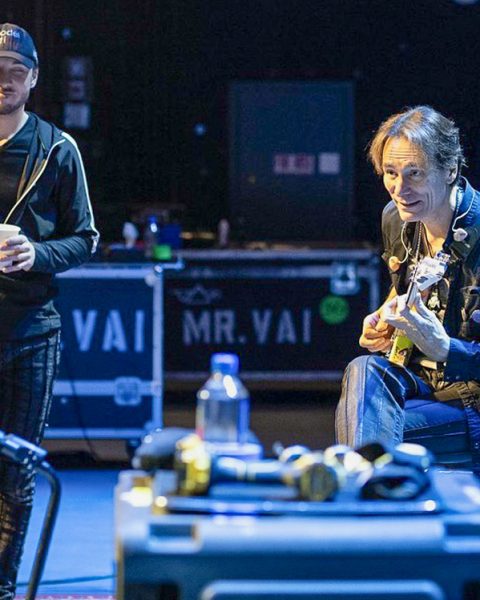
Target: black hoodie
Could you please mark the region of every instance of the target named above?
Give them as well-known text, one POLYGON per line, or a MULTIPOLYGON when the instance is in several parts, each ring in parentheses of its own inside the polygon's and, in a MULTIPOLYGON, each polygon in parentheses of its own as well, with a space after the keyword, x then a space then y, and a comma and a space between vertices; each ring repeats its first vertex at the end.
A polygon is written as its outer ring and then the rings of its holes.
POLYGON ((57 293, 53 275, 86 262, 95 251, 99 237, 94 221, 83 164, 77 145, 70 136, 53 125, 30 113, 30 117, 34 119, 35 129, 23 177, 20 183, 18 200, 7 215, 5 222, 21 226, 21 232, 32 242, 35 249, 35 261, 31 270, 5 274, 0 273, 0 342, 40 335, 60 328, 60 317, 52 302, 57 293))

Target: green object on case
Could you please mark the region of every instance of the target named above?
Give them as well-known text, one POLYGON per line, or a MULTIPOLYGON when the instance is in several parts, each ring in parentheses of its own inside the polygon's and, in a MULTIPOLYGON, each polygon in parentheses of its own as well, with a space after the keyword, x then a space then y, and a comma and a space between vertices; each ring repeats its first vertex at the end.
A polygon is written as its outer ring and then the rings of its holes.
POLYGON ((345 298, 339 296, 329 295, 322 299, 319 306, 319 311, 321 316, 326 323, 330 325, 337 325, 344 322, 348 317, 350 310, 349 304, 345 298))
POLYGON ((161 261, 171 260, 172 256, 172 250, 170 245, 162 244, 153 246, 153 250, 152 257, 154 260, 161 261))

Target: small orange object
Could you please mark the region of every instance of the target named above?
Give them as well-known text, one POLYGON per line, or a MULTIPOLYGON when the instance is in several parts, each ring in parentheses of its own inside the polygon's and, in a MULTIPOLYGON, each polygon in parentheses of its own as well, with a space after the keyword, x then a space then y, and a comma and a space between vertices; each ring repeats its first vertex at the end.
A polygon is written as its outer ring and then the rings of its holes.
POLYGON ((391 271, 396 272, 400 268, 401 262, 398 257, 394 256, 391 256, 388 261, 388 265, 391 271))

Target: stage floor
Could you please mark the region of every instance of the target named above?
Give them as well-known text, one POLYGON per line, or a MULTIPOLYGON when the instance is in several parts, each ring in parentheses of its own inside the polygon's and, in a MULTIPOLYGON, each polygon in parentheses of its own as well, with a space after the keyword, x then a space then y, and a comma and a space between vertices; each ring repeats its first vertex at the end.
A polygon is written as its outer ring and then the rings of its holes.
MULTIPOLYGON (((114 535, 113 492, 118 476, 118 470, 78 470, 58 471, 62 485, 62 497, 59 514, 39 594, 44 595, 52 594, 56 599, 60 594, 65 597, 81 593, 86 597, 103 598, 114 593, 114 535)), ((18 593, 25 593, 27 585, 50 488, 43 478, 39 477, 36 497, 26 545, 24 558, 20 572, 18 593)))

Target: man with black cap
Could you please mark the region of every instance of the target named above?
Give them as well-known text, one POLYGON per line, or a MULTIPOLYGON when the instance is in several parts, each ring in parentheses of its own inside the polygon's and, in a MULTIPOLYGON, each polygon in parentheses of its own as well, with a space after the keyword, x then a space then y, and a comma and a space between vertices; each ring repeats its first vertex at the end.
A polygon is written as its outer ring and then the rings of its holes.
MULTIPOLYGON (((41 441, 48 416, 59 355, 60 317, 53 304, 55 294, 54 275, 87 261, 95 249, 98 241, 82 162, 76 143, 69 135, 24 109, 31 91, 37 83, 39 71, 38 58, 34 43, 28 32, 15 24, 0 24, 0 223, 18 226, 21 230, 0 245, 0 430, 15 434, 36 444, 41 441)), ((0 600, 12 599, 15 594, 16 579, 33 499, 34 483, 31 475, 4 461, 0 461, 0 600)))

